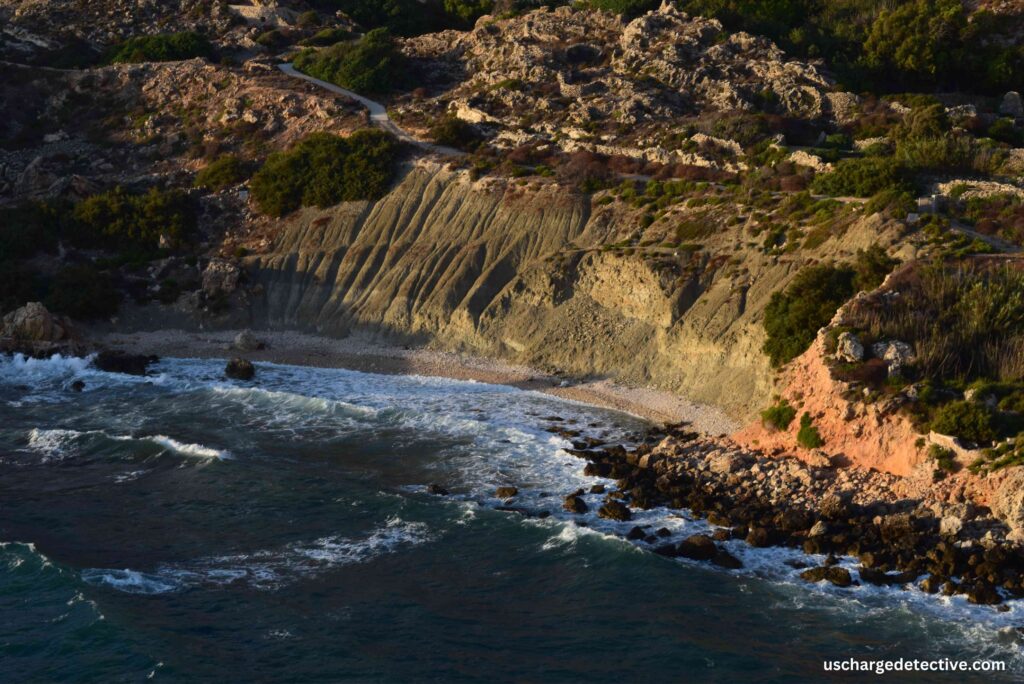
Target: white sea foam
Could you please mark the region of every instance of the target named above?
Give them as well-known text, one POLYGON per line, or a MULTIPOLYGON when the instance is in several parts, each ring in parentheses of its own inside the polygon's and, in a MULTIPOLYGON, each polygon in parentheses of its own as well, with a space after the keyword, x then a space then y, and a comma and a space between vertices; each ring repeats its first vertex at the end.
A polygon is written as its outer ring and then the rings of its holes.
POLYGON ((277 549, 202 558, 178 564, 161 565, 154 572, 146 573, 134 570, 94 569, 83 571, 82 576, 86 582, 106 585, 123 592, 145 594, 166 593, 199 586, 223 586, 242 581, 256 589, 273 590, 303 578, 314 576, 338 567, 368 562, 382 555, 398 552, 402 548, 428 543, 433 537, 425 523, 409 522, 394 517, 365 537, 356 539, 339 536, 324 537, 308 542, 297 542, 277 549))
POLYGON ((145 573, 129 569, 87 569, 82 571, 81 577, 85 582, 96 585, 105 585, 126 593, 150 595, 167 593, 178 590, 182 587, 171 578, 145 573))
POLYGON ((84 438, 97 438, 120 442, 147 442, 163 449, 180 455, 205 459, 231 459, 230 452, 213 448, 200 444, 182 442, 165 435, 139 436, 115 435, 102 430, 81 431, 70 429, 47 429, 33 428, 28 435, 28 449, 42 455, 42 461, 46 462, 62 460, 77 453, 84 438))

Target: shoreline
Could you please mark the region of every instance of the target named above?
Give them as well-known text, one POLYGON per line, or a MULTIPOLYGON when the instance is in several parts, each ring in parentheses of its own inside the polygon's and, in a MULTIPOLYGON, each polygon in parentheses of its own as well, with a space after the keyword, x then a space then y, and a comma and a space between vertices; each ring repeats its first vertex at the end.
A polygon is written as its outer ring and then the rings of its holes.
POLYGON ((89 331, 88 338, 94 346, 127 353, 201 359, 241 357, 256 363, 264 362, 320 368, 340 368, 370 373, 432 376, 510 386, 529 391, 534 391, 635 416, 653 423, 685 424, 704 435, 723 437, 735 432, 742 426, 715 406, 694 403, 668 391, 625 386, 606 379, 573 379, 504 361, 455 352, 382 343, 364 335, 337 338, 291 331, 254 331, 253 335, 266 348, 249 351, 238 350, 233 343, 240 330, 216 331, 191 331, 177 329, 126 333, 89 331))

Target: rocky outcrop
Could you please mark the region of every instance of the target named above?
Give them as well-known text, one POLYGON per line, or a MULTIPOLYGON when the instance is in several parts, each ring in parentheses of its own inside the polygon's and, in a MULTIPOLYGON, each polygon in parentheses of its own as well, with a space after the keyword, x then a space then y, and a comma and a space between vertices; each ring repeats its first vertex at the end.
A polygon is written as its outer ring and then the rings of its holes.
POLYGON ((450 74, 438 87, 444 90, 439 96, 404 101, 395 107, 397 115, 411 124, 451 114, 491 132, 495 145, 512 147, 528 142, 552 143, 567 152, 581 149, 659 162, 737 168, 735 155, 707 143, 702 134, 683 136, 666 147, 665 130, 675 130, 679 118, 703 113, 769 111, 802 118, 831 117, 830 80, 814 65, 789 59, 769 40, 744 33, 727 35, 717 20, 688 16, 666 1, 659 9, 627 22, 614 14, 563 7, 479 22, 473 31, 462 33, 450 31, 407 40, 403 48, 411 56, 431 64, 427 74, 450 74))
POLYGON ((40 302, 32 302, 5 315, 0 323, 0 352, 18 352, 36 356, 58 353, 76 353, 80 346, 77 336, 70 320, 65 317, 52 315, 40 302))

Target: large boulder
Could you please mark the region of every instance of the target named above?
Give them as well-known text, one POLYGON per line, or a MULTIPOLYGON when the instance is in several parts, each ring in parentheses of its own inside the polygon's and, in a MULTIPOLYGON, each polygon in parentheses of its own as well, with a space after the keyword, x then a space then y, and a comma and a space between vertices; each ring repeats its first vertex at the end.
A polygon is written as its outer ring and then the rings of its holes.
POLYGON ((1000 475, 1001 480, 994 490, 988 503, 992 513, 1006 524, 1011 530, 1011 534, 1016 538, 1024 540, 1024 468, 1016 467, 1004 470, 1000 475))
POLYGON ((249 330, 243 330, 236 335, 233 343, 233 347, 240 351, 250 352, 264 349, 266 345, 260 340, 249 330))
POLYGON ((158 357, 111 351, 102 351, 93 359, 93 366, 102 371, 107 372, 141 376, 145 376, 149 365, 158 361, 158 357))
POLYGON ((246 381, 253 379, 255 375, 255 367, 250 361, 239 358, 233 358, 227 364, 225 368, 225 375, 229 378, 246 381))
POLYGON ((852 577, 847 569, 837 566, 811 568, 800 573, 800 577, 806 581, 814 583, 825 580, 839 587, 849 587, 852 583, 852 577))
POLYGON ((865 360, 865 347, 857 336, 849 332, 843 332, 838 336, 836 346, 835 356, 837 360, 848 363, 857 363, 865 360))
POLYGON ((610 500, 603 504, 598 511, 599 517, 620 521, 627 521, 631 520, 631 512, 627 506, 618 501, 610 500))
POLYGON ((0 325, 0 336, 12 338, 19 341, 30 342, 56 343, 66 341, 71 338, 71 326, 66 319, 59 318, 50 313, 42 303, 32 302, 4 316, 0 325))
POLYGON ((912 346, 899 340, 891 340, 875 343, 872 347, 872 352, 874 356, 885 361, 889 373, 895 373, 914 362, 915 358, 912 346))
POLYGON ((235 263, 221 259, 212 259, 202 273, 202 290, 207 297, 215 297, 221 295, 228 295, 234 292, 238 287, 242 274, 240 267, 235 263))
POLYGON ((999 106, 999 113, 1003 115, 1012 117, 1016 119, 1024 118, 1024 103, 1019 93, 1011 90, 1004 95, 999 106))

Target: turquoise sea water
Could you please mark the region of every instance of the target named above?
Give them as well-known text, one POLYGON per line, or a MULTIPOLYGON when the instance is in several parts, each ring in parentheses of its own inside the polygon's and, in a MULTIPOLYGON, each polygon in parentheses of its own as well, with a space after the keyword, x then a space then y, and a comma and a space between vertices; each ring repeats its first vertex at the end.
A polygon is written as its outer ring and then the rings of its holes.
POLYGON ((914 592, 862 587, 845 590, 806 585, 784 561, 800 558, 794 551, 749 549, 739 541, 728 544, 747 567, 734 572, 695 562, 664 559, 621 537, 636 523, 669 527, 677 538, 707 530, 706 523, 666 510, 644 511, 630 524, 561 512, 563 495, 601 480, 582 476, 583 462, 560 451, 569 443, 544 430, 553 414, 617 443, 644 425, 629 417, 511 388, 450 380, 264 365, 254 383, 227 382, 217 361, 163 360, 149 379, 100 373, 79 359, 26 360, 6 358, 0 369, 0 682, 779 682, 802 681, 1019 681, 1024 671, 1020 634, 1024 611, 1016 605, 1007 613, 914 592), (991 658, 1007 662, 1006 674, 971 677, 836 675, 823 671, 824 659, 991 658), (546 518, 501 511, 492 492, 502 484, 521 488, 515 504, 546 518), (451 490, 448 498, 426 493, 431 482, 451 490), (74 380, 85 381, 84 392, 70 391, 74 380))

